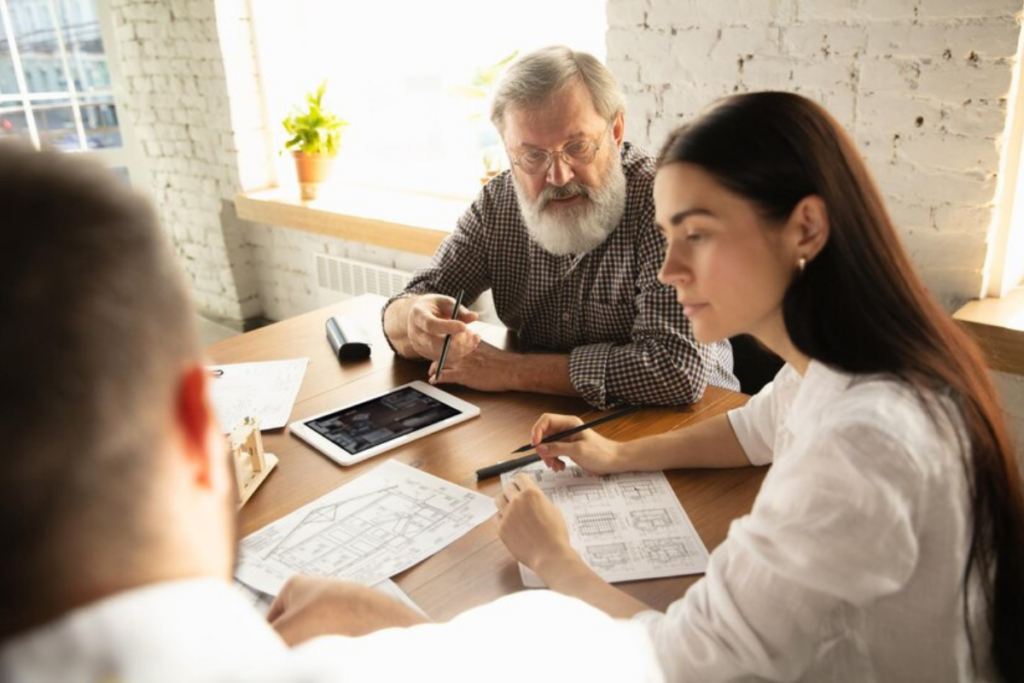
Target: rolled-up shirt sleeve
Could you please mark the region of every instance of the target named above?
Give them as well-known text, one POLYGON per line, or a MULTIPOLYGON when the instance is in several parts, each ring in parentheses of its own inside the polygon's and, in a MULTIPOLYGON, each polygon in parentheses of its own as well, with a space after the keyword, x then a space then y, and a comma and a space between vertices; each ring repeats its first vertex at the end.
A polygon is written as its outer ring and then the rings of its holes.
MULTIPOLYGON (((775 464, 751 514, 732 523, 727 540, 712 555, 707 574, 664 614, 647 610, 634 618, 647 626, 668 680, 687 681, 758 679, 795 680, 811 665, 820 645, 831 637, 844 643, 843 604, 860 607, 901 590, 913 573, 920 551, 914 528, 913 502, 919 494, 920 476, 897 438, 861 423, 823 431, 800 448, 805 457, 790 455, 775 464)), ((845 671, 844 680, 867 680, 870 672, 845 671)))
POLYGON ((604 408, 619 404, 676 405, 696 402, 702 397, 707 384, 713 382, 730 389, 739 389, 731 374, 718 378, 722 366, 731 367, 731 352, 727 342, 703 344, 694 340, 690 323, 676 299, 675 290, 658 282, 658 274, 664 255, 665 241, 654 225, 652 204, 641 222, 640 240, 635 253, 636 290, 635 297, 636 315, 630 333, 631 341, 625 344, 599 343, 577 346, 570 354, 570 382, 583 398, 597 407, 604 408))

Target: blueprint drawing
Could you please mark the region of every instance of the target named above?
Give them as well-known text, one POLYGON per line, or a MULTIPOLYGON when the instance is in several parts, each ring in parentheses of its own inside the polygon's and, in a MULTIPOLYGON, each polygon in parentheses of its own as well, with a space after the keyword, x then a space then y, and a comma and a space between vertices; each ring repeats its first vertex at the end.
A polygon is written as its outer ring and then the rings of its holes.
MULTIPOLYGON (((586 563, 608 582, 616 582, 702 573, 706 568, 709 554, 662 472, 637 472, 601 476, 590 474, 573 463, 560 473, 546 468, 542 462, 502 475, 505 484, 520 471, 530 474, 545 493, 561 510, 568 526, 571 543, 586 563)), ((524 585, 532 587, 544 586, 543 582, 525 566, 519 565, 524 585)))
POLYGON ((368 585, 376 584, 416 564, 437 552, 492 516, 496 510, 491 498, 458 486, 393 460, 389 460, 373 470, 243 539, 240 545, 240 559, 235 573, 237 578, 250 587, 269 594, 277 594, 287 578, 297 573, 353 580, 368 585))

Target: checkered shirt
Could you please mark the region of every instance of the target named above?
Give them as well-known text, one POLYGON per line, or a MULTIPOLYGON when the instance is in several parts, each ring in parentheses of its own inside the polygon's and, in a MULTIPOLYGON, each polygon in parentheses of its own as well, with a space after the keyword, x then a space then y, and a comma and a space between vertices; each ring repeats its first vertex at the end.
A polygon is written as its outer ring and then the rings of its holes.
POLYGON ((519 210, 510 170, 491 180, 459 221, 455 231, 441 244, 430 267, 415 273, 405 291, 392 299, 415 294, 440 293, 452 296, 460 289, 465 289, 464 303, 472 303, 482 292, 492 288, 496 311, 503 324, 517 334, 520 349, 569 352, 570 382, 583 398, 599 409, 622 403, 670 405, 699 401, 708 383, 737 391, 740 385, 732 373, 732 353, 728 341, 705 345, 697 342, 672 288, 658 283, 657 276, 667 243, 654 225, 653 159, 627 142, 620 153, 627 182, 626 209, 619 227, 598 247, 585 255, 551 255, 531 238, 519 210))

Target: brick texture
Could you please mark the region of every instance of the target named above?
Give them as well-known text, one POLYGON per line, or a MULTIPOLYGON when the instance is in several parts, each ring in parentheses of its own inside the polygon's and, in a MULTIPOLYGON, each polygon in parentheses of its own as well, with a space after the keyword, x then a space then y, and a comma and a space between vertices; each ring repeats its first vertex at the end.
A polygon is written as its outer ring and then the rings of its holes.
POLYGON ((266 127, 260 115, 258 80, 248 24, 248 4, 242 0, 110 0, 110 4, 124 84, 123 109, 134 125, 147 172, 153 201, 185 269, 198 309, 211 317, 237 321, 261 314, 253 247, 244 227, 234 214, 233 197, 240 188, 265 186, 266 160, 256 164, 267 155, 266 147, 251 143, 243 155, 236 139, 266 127), (234 93, 249 93, 248 101, 234 93))
POLYGON ((627 136, 655 152, 670 131, 699 113, 711 100, 736 92, 781 89, 802 93, 827 107, 853 135, 881 187, 917 266, 931 289, 950 310, 980 293, 988 230, 992 221, 1007 103, 1020 28, 1014 19, 1021 3, 1009 0, 727 0, 716 2, 668 0, 609 0, 608 63, 627 92, 627 136))

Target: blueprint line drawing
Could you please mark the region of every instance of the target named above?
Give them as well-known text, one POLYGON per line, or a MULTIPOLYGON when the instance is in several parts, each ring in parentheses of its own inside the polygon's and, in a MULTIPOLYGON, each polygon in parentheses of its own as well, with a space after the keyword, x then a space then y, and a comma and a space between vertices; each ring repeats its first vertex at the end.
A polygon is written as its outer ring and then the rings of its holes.
MULTIPOLYGON (((554 472, 539 462, 502 476, 505 484, 520 471, 530 474, 545 493, 560 509, 566 520, 571 543, 588 565, 607 581, 614 582, 703 573, 707 567, 708 552, 662 472, 632 473, 599 476, 591 474, 571 463, 561 472, 554 472)), ((545 584, 523 564, 519 567, 525 586, 539 587, 545 584)))
POLYGON ((620 494, 625 500, 637 501, 652 500, 656 495, 656 490, 653 482, 634 478, 617 482, 620 494))
POLYGON ((631 561, 628 546, 624 543, 615 543, 611 544, 586 546, 587 563, 593 568, 607 571, 629 567, 631 561))
POLYGON ((412 566, 435 553, 492 516, 495 510, 492 500, 488 497, 450 483, 391 459, 377 468, 247 537, 240 543, 240 559, 235 576, 244 583, 265 593, 276 594, 290 575, 301 574, 348 579, 369 585, 375 584, 412 566))
POLYGON ((577 516, 575 521, 579 534, 585 537, 600 536, 614 533, 616 529, 615 514, 611 511, 601 511, 603 512, 581 514, 577 516))
POLYGON ((631 510, 629 514, 634 528, 647 532, 653 532, 673 526, 672 525, 672 519, 669 510, 663 509, 646 509, 644 510, 631 510))

